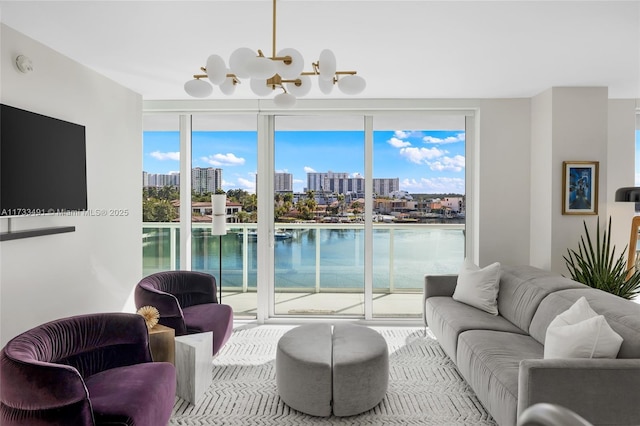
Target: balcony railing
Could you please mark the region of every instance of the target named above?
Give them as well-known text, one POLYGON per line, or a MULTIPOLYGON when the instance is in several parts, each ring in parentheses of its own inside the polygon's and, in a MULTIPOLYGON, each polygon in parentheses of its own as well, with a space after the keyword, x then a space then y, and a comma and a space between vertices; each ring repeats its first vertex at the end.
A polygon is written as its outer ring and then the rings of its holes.
MULTIPOLYGON (((275 260, 275 287, 277 292, 362 292, 364 284, 364 228, 363 224, 278 223, 276 229, 274 250, 275 260)), ((424 274, 444 274, 457 272, 464 258, 465 224, 376 224, 373 228, 373 291, 377 293, 410 293, 422 291, 424 274)), ((255 292, 257 287, 257 251, 256 224, 227 224, 227 235, 220 237, 210 235, 211 224, 192 223, 192 269, 218 275, 221 242, 222 251, 223 291, 255 292)), ((143 223, 143 273, 147 275, 161 270, 184 269, 180 264, 179 247, 180 229, 177 223, 143 223)))

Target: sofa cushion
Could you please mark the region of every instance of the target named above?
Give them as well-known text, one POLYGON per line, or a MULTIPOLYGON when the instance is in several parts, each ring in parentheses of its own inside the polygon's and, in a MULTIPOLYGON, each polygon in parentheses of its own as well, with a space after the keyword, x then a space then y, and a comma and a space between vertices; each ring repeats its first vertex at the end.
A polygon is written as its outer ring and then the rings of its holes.
POLYGON ((497 331, 481 330, 470 330, 460 334, 458 343, 457 360, 457 366, 461 374, 473 389, 480 400, 500 425, 515 425, 517 415, 519 364, 522 359, 538 359, 543 357, 543 346, 534 339, 527 335, 497 331))
POLYGON ((498 302, 498 308, 501 315, 524 331, 529 333, 529 327, 539 305, 546 296, 555 291, 574 288, 589 288, 583 284, 573 281, 558 274, 530 266, 507 266, 503 265, 499 287, 498 302))
POLYGON ((571 289, 559 291, 549 295, 541 303, 531 323, 530 334, 540 343, 545 344, 546 332, 549 325, 557 315, 565 311, 580 298, 584 296, 592 309, 597 313, 604 316, 609 326, 622 337, 623 341, 617 358, 640 358, 640 318, 640 304, 626 300, 611 294, 585 286, 581 289, 571 289))
POLYGON ((545 338, 544 358, 616 358, 618 352, 622 342, 622 338, 610 328, 605 318, 592 310, 585 298, 581 297, 567 310, 558 315, 548 326, 545 338))
POLYGON ((458 275, 456 288, 453 295, 453 299, 485 311, 493 315, 498 315, 497 299, 499 288, 498 286, 500 277, 500 263, 496 262, 483 268, 481 268, 466 259, 458 275))
POLYGON ((458 336, 463 332, 469 330, 492 330, 523 334, 523 331, 502 317, 493 315, 462 303, 457 302, 450 297, 431 297, 426 300, 425 309, 425 315, 427 324, 448 356, 455 362, 458 340, 458 336))
POLYGON ((175 367, 171 364, 162 362, 150 362, 106 370, 91 376, 85 380, 97 425, 110 424, 144 426, 155 426, 167 424, 175 401, 176 383, 175 367))

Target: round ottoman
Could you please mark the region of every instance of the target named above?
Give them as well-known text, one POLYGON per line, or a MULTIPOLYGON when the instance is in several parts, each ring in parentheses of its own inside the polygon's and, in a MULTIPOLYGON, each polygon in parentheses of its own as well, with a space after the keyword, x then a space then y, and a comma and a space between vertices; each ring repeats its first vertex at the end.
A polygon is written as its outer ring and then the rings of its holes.
POLYGON ((387 393, 389 373, 389 358, 387 345, 385 339, 377 332, 367 327, 348 323, 334 325, 333 334, 333 414, 337 416, 348 416, 359 414, 372 408, 379 404, 387 393))
POLYGON ((331 412, 332 386, 332 330, 330 324, 308 324, 297 327, 286 332, 278 342, 276 356, 276 382, 278 393, 283 401, 290 407, 307 414, 315 416, 329 416, 331 412))
POLYGON ((389 369, 387 344, 383 337, 375 331, 363 326, 346 323, 332 325, 328 324, 308 324, 297 327, 284 334, 278 343, 276 355, 276 382, 279 395, 286 404, 299 411, 315 416, 328 416, 332 414, 339 416, 349 416, 359 414, 372 408, 379 404, 386 394, 388 386, 389 369))

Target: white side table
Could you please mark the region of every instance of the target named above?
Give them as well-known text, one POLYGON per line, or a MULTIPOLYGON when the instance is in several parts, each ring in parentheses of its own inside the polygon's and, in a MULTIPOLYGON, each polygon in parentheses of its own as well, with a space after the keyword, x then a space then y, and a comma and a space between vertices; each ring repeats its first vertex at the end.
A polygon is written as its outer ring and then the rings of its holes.
POLYGON ((177 388, 176 392, 178 396, 194 404, 197 402, 209 386, 212 380, 212 356, 213 336, 212 332, 208 332, 179 336, 175 338, 175 361, 177 380, 177 388))

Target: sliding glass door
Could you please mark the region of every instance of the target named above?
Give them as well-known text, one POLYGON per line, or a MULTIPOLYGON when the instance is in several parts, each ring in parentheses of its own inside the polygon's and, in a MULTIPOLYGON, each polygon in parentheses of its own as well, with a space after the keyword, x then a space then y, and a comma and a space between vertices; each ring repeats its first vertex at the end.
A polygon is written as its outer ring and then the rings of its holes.
POLYGON ((274 313, 278 315, 311 316, 323 315, 364 316, 364 210, 364 143, 363 116, 278 116, 275 120, 274 151, 274 220, 274 313))
POLYGON ((424 274, 456 274, 464 258, 466 213, 465 180, 465 117, 461 115, 432 114, 424 112, 408 112, 401 115, 378 114, 373 116, 373 223, 373 317, 421 317, 424 274))
POLYGON ((257 133, 255 115, 223 115, 200 114, 192 116, 191 159, 191 269, 214 275, 219 286, 222 302, 232 307, 236 318, 255 318, 257 310, 257 249, 255 239, 245 237, 255 233, 257 227, 256 188, 257 154, 257 133), (217 217, 224 222, 224 226, 212 227, 213 206, 212 195, 221 191, 225 192, 224 216, 217 217))

